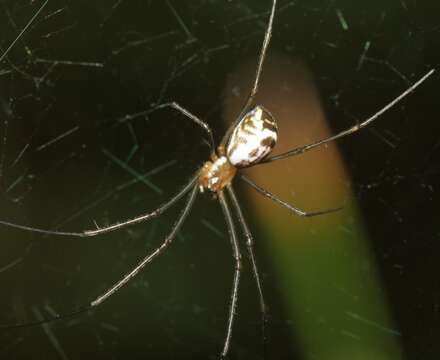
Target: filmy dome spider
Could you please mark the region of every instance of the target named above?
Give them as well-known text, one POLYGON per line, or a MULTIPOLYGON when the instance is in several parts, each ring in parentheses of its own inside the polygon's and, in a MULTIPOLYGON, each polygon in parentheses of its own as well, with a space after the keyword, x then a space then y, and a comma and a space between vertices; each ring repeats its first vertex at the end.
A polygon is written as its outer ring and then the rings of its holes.
POLYGON ((246 239, 247 249, 258 292, 263 325, 266 317, 266 307, 253 246, 253 237, 249 229, 232 185, 233 179, 237 176, 261 194, 289 210, 296 215, 307 217, 325 214, 340 209, 336 208, 312 212, 307 212, 285 202, 261 187, 245 176, 237 173, 240 169, 274 161, 297 155, 358 131, 372 122, 410 93, 430 76, 435 70, 431 70, 405 91, 369 118, 333 136, 288 151, 274 156, 268 156, 276 144, 278 131, 276 121, 269 111, 262 106, 253 103, 258 90, 263 66, 270 40, 277 1, 273 0, 264 38, 260 52, 253 86, 240 114, 227 130, 219 145, 215 146, 213 134, 208 124, 175 102, 158 105, 157 109, 170 108, 174 109, 199 126, 206 132, 212 152, 210 157, 179 192, 156 209, 146 214, 102 228, 77 232, 54 231, 26 226, 0 220, 0 224, 28 231, 50 235, 89 237, 103 234, 158 217, 187 194, 189 194, 183 209, 162 244, 144 258, 130 271, 123 276, 120 280, 90 303, 67 314, 55 316, 39 321, 2 326, 4 328, 36 325, 79 314, 99 305, 126 284, 156 257, 162 253, 170 245, 186 219, 198 194, 204 192, 213 193, 219 201, 223 211, 232 245, 235 266, 226 333, 221 356, 226 356, 229 349, 238 298, 238 290, 242 266, 241 255, 230 204, 231 202, 246 239))

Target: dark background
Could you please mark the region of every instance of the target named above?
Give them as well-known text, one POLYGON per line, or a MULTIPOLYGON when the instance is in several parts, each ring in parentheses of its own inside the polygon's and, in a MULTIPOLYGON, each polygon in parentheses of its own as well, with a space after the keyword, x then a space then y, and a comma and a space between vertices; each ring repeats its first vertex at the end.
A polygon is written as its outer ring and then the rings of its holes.
MULTIPOLYGON (((240 88, 224 89, 231 73, 244 62, 255 62, 265 30, 270 1, 80 1, 52 0, 0 65, 0 218, 35 227, 76 230, 114 223, 152 209, 175 193, 210 154, 201 130, 168 109, 135 116, 174 99, 210 123, 218 140, 225 130, 224 107, 240 88), (137 175, 157 171, 141 181, 137 175)), ((437 74, 361 135, 338 142, 350 179, 343 181, 354 195, 375 257, 401 355, 405 359, 437 359, 440 354, 440 232, 439 213, 440 167, 439 82, 437 74)), ((220 207, 206 195, 197 200, 194 210, 172 247, 129 285, 89 314, 41 327, 0 330, 0 357, 4 359, 138 359, 215 359, 223 345, 233 267, 227 233, 220 207)), ((411 1, 395 0, 360 2, 336 0, 332 1, 279 1, 268 59, 276 55, 304 63, 310 71, 333 133, 376 111, 431 68, 438 67, 440 50, 440 7, 436 0, 411 1)), ((156 220, 103 236, 83 239, 46 236, 4 228, 0 228, 0 324, 18 323, 69 311, 94 299, 158 244, 178 214, 178 206, 156 220)), ((245 268, 231 350, 232 359, 260 359, 266 351, 267 358, 288 359, 315 358, 296 341, 302 331, 285 309, 282 287, 274 269, 276 261, 262 244, 268 240, 255 229, 258 256, 271 315, 267 343, 264 350, 256 292, 249 269, 245 268)), ((0 1, 0 44, 2 53, 41 5, 42 1, 0 1)), ((265 220, 253 217, 253 210, 240 195, 253 229, 265 220)), ((323 322, 318 325, 333 332, 332 324, 323 322)), ((385 353, 383 359, 397 358, 385 353)), ((354 357, 337 354, 339 359, 354 357)))

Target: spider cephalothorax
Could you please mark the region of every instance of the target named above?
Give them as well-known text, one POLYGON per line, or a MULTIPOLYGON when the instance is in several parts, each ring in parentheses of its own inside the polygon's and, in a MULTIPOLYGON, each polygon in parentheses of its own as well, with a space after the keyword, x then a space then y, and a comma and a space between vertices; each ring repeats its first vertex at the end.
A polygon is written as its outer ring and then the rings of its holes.
POLYGON ((259 162, 269 154, 275 145, 277 140, 277 127, 275 119, 264 107, 257 105, 242 118, 233 131, 227 145, 225 150, 223 146, 219 146, 217 153, 212 155, 212 161, 206 161, 201 170, 199 180, 199 186, 201 193, 206 189, 213 192, 217 192, 229 185, 236 173, 237 169, 247 167, 255 164, 259 162))

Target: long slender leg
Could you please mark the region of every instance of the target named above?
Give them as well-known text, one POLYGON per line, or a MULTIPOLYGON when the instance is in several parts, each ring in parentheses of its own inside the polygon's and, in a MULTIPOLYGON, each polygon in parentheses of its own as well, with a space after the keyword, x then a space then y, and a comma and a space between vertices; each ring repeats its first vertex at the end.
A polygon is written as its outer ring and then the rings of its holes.
POLYGON ((373 115, 367 119, 337 134, 332 136, 307 145, 290 150, 286 152, 268 158, 259 163, 266 163, 282 159, 300 154, 319 146, 354 133, 365 127, 375 120, 388 110, 390 109, 408 95, 412 92, 420 85, 430 76, 434 73, 434 69, 432 69, 410 87, 389 103, 373 115))
POLYGON ((38 228, 22 225, 0 220, 0 225, 2 225, 27 231, 51 235, 65 236, 82 237, 87 237, 94 236, 106 233, 148 220, 157 217, 173 205, 179 200, 194 186, 198 179, 199 175, 199 171, 197 171, 190 181, 175 195, 171 199, 164 203, 156 209, 150 212, 134 218, 118 223, 116 223, 106 227, 78 232, 71 232, 55 231, 38 228))
POLYGON ((156 106, 152 111, 165 108, 171 108, 175 110, 176 110, 201 127, 205 130, 209 137, 209 143, 211 147, 211 150, 215 150, 215 144, 212 131, 208 124, 189 111, 178 104, 178 103, 174 102, 170 102, 168 103, 164 103, 156 106))
POLYGON ((135 268, 128 273, 124 275, 124 277, 109 289, 90 303, 92 307, 99 305, 128 282, 135 276, 149 263, 157 256, 161 254, 172 242, 187 216, 192 206, 199 191, 199 187, 195 185, 193 188, 185 206, 181 212, 171 231, 162 244, 158 248, 143 259, 138 264, 135 268))
POLYGON ((93 301, 88 304, 68 313, 61 315, 56 315, 36 321, 9 325, 0 325, 0 328, 13 328, 33 326, 40 325, 51 322, 75 316, 85 312, 100 304, 126 284, 144 268, 148 264, 156 257, 158 256, 171 244, 177 233, 183 224, 193 205, 199 191, 198 186, 194 186, 183 209, 180 214, 177 220, 174 224, 170 232, 161 245, 155 250, 139 262, 135 268, 123 276, 123 278, 102 294, 93 301))
POLYGON ((224 358, 227 354, 229 349, 232 333, 232 329, 235 316, 238 298, 238 289, 241 271, 241 255, 236 234, 231 212, 223 192, 219 192, 218 195, 226 220, 228 228, 229 235, 231 240, 233 252, 233 256, 235 260, 235 269, 234 273, 233 286, 231 295, 231 299, 229 311, 229 315, 226 336, 223 349, 221 355, 224 358))
POLYGON ((70 312, 62 314, 56 314, 49 317, 41 318, 38 320, 27 322, 11 324, 0 324, 0 329, 6 329, 21 328, 37 326, 53 322, 70 318, 78 316, 90 310, 92 307, 89 303, 88 305, 78 308, 70 312))
POLYGON ((306 217, 310 217, 317 216, 333 212, 338 211, 342 209, 342 207, 335 208, 312 212, 307 212, 295 207, 292 205, 280 199, 268 191, 254 183, 254 182, 245 176, 240 174, 240 178, 253 188, 266 197, 286 208, 292 212, 296 215, 306 217))
POLYGON ((249 256, 251 263, 254 276, 256 283, 259 296, 260 306, 262 318, 263 330, 263 338, 265 338, 265 324, 267 320, 267 307, 264 299, 261 282, 258 270, 254 249, 254 242, 253 237, 250 231, 234 191, 232 185, 227 187, 229 195, 235 208, 240 223, 242 227, 247 240, 246 243, 249 256))
POLYGON ((258 91, 260 78, 262 71, 265 58, 272 34, 273 23, 275 12, 277 0, 273 0, 272 5, 271 11, 265 34, 265 35, 260 53, 253 86, 245 104, 240 114, 237 118, 231 125, 226 132, 221 141, 220 146, 225 147, 226 143, 230 136, 233 130, 237 125, 244 115, 248 110, 254 99, 258 91))

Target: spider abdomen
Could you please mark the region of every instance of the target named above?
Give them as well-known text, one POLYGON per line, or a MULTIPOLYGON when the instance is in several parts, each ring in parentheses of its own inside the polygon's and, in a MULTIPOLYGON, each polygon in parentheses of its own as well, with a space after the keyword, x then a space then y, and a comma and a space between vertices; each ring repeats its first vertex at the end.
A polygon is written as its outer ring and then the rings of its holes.
POLYGON ((232 165, 238 168, 248 167, 259 162, 270 153, 276 143, 278 130, 276 122, 272 115, 263 107, 258 105, 252 110, 248 112, 238 124, 234 130, 229 140, 226 150, 226 155, 232 165))

